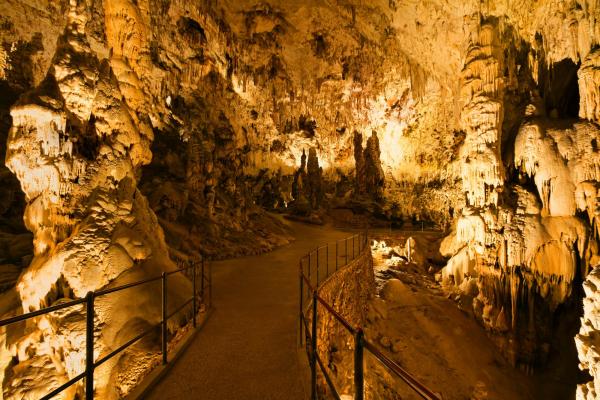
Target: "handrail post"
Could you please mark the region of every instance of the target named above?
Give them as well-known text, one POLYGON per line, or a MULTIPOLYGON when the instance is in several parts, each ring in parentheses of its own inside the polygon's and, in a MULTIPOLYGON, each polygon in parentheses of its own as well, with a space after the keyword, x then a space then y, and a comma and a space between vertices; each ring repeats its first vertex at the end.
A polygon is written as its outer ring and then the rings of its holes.
POLYGON ((364 400, 364 375, 363 350, 364 342, 363 344, 364 335, 362 329, 358 329, 355 334, 354 369, 355 399, 356 400, 364 400))
POLYGON ((316 285, 318 288, 319 284, 319 252, 320 252, 319 248, 317 248, 316 253, 316 285))
POLYGON ((335 266, 336 272, 338 269, 338 254, 339 240, 336 240, 336 244, 335 259, 335 266))
POLYGON ((161 278, 162 286, 161 294, 162 300, 162 313, 161 336, 161 341, 162 363, 164 365, 166 365, 168 360, 167 355, 167 276, 164 271, 161 278))
POLYGON ((192 261, 193 279, 193 291, 192 295, 193 311, 193 327, 196 328, 197 324, 196 318, 197 310, 197 299, 196 292, 197 294, 196 287, 196 263, 192 261))
POLYGON ((317 400, 317 383, 316 379, 317 373, 316 369, 317 367, 317 327, 317 292, 316 288, 313 292, 313 300, 312 328, 312 332, 311 345, 312 349, 311 360, 311 400, 317 400))
POLYGON ((212 308, 212 263, 210 263, 208 264, 209 272, 208 279, 209 283, 208 285, 209 295, 209 299, 208 304, 209 302, 209 308, 212 308))
POLYGON ((302 329, 303 321, 303 276, 302 263, 302 259, 300 259, 299 272, 299 343, 301 347, 303 343, 303 333, 302 329))
POLYGON ((86 388, 85 392, 87 400, 92 400, 94 397, 94 292, 88 292, 86 296, 86 384, 86 388))
POLYGON ((347 238, 344 240, 345 244, 345 265, 349 264, 348 263, 348 251, 347 238))
POLYGON ((201 277, 202 277, 201 281, 200 296, 202 300, 203 303, 205 303, 204 291, 205 281, 205 266, 204 257, 202 257, 201 264, 201 277))
POLYGON ((352 238, 352 259, 356 258, 355 257, 355 235, 353 235, 352 238))
POLYGON ((326 250, 326 279, 329 275, 329 270, 328 266, 329 262, 329 243, 327 243, 326 250))

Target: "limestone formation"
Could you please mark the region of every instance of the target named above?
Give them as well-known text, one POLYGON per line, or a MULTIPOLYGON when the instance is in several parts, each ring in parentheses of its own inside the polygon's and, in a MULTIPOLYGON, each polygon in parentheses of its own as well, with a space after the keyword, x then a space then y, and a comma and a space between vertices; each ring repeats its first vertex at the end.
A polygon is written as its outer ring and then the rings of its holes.
POLYGON ((312 209, 319 209, 323 199, 322 176, 323 171, 319 164, 315 148, 310 148, 307 164, 307 177, 306 192, 312 209))
POLYGON ((323 169, 319 166, 319 162, 315 148, 310 148, 308 157, 307 159, 305 151, 302 153, 300 166, 294 174, 292 189, 292 197, 294 200, 291 206, 293 211, 302 215, 307 215, 314 211, 318 211, 322 204, 324 198, 323 175, 323 169))
MULTIPOLYGON (((6 163, 18 178, 26 197, 25 224, 34 234, 34 258, 19 279, 17 287, 23 311, 32 311, 70 299, 84 297, 88 292, 160 274, 176 267, 169 258, 162 231, 146 200, 136 188, 138 170, 150 160, 149 139, 123 98, 118 81, 108 61, 98 61, 84 35, 86 19, 79 6, 71 4, 65 33, 59 39, 54 59, 46 77, 37 88, 23 96, 11 109, 13 125, 9 134, 6 163)), ((85 320, 77 308, 39 317, 28 324, 31 334, 12 342, 10 348, 13 359, 3 365, 5 377, 3 388, 5 398, 39 397, 79 374, 84 366, 85 320), (49 383, 25 394, 22 381, 28 379, 36 367, 49 383)), ((95 340, 95 352, 99 356, 109 353, 117 344, 115 338, 155 324, 160 320, 159 299, 155 288, 132 288, 130 294, 98 299, 96 309, 97 330, 95 340), (126 313, 122 306, 127 303, 126 313)), ((108 398, 121 397, 126 389, 112 379, 128 367, 116 359, 109 361, 113 372, 99 371, 95 376, 97 393, 108 398)), ((175 303, 182 301, 191 291, 189 281, 175 276, 171 283, 172 298, 175 303)), ((153 361, 147 357, 144 367, 127 373, 133 382, 143 377, 153 361)), ((71 394, 82 390, 76 387, 71 394)))
POLYGON ((579 355, 581 368, 589 370, 593 380, 583 385, 579 385, 577 392, 577 398, 582 399, 589 400, 598 398, 597 387, 600 387, 598 364, 599 353, 598 352, 598 332, 600 329, 596 316, 599 309, 598 300, 598 287, 600 283, 598 276, 600 272, 600 268, 595 268, 588 276, 584 284, 584 288, 586 296, 584 300, 584 317, 582 320, 582 325, 579 333, 575 339, 579 355))
POLYGON ((380 151, 379 140, 375 131, 373 131, 372 134, 367 141, 367 145, 365 149, 364 159, 365 165, 365 184, 367 191, 373 195, 375 199, 379 200, 382 199, 385 178, 380 159, 380 151))
POLYGON ((366 172, 365 159, 363 151, 362 143, 363 139, 361 133, 354 131, 354 150, 355 170, 354 175, 355 181, 354 192, 358 195, 363 195, 367 192, 366 181, 366 172))
POLYGON ((381 163, 380 157, 381 153, 377 134, 374 130, 371 136, 367 141, 366 146, 363 151, 362 142, 362 135, 356 131, 354 134, 355 186, 354 191, 357 196, 363 196, 367 195, 374 200, 381 201, 383 198, 385 183, 385 175, 381 163))

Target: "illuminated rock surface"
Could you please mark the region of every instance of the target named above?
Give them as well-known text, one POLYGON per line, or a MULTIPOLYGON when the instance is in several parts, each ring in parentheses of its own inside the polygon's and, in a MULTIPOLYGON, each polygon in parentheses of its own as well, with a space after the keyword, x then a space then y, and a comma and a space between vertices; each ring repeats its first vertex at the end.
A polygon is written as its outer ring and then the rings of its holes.
MULTIPOLYGON (((173 268, 175 263, 203 256, 218 258, 262 253, 293 240, 287 226, 264 210, 290 211, 316 224, 332 219, 357 226, 377 220, 411 229, 433 225, 451 232, 441 244, 445 267, 438 273, 445 290, 469 296, 469 309, 507 359, 527 370, 544 365, 553 352, 557 323, 568 310, 578 313, 585 289, 583 323, 577 341, 581 364, 595 379, 579 389, 580 398, 593 398, 600 371, 594 343, 599 324, 595 305, 598 229, 600 86, 600 6, 593 0, 460 1, 456 0, 297 1, 205 0, 3 0, 0 5, 0 140, 8 169, 0 169, 0 281, 3 315, 17 314, 173 268)), ((5 331, 1 358, 5 398, 22 398, 32 377, 55 387, 82 367, 82 312, 34 320, 24 333, 5 331)), ((98 354, 108 350, 119 337, 157 320, 153 289, 99 305, 98 354), (143 306, 117 316, 113 309, 133 298, 143 306)), ((99 371, 97 388, 108 397, 122 395, 136 378, 112 385, 114 376, 99 371)), ((182 280, 174 291, 180 295, 190 282, 182 280)))

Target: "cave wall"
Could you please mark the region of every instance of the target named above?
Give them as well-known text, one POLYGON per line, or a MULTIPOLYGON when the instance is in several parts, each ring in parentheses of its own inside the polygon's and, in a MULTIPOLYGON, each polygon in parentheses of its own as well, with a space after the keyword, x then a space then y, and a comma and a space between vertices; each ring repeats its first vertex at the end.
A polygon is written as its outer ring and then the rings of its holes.
MULTIPOLYGON (((335 309, 351 326, 362 329, 365 325, 367 316, 368 303, 375 293, 375 281, 372 255, 369 246, 368 251, 364 251, 355 259, 334 273, 320 285, 319 296, 335 309)), ((354 338, 338 321, 319 304, 317 313, 318 317, 317 332, 317 350, 323 362, 329 369, 328 373, 332 379, 339 394, 351 396, 354 392, 354 381, 353 377, 354 367, 354 338)), ((323 380, 320 384, 322 389, 329 390, 327 383, 323 380)), ((312 321, 312 307, 307 314, 307 320, 312 321)))
MULTIPOLYGON (((19 277, 16 288, 21 303, 11 314, 31 311, 72 299, 84 297, 88 292, 159 275, 176 267, 170 258, 161 228, 147 201, 136 187, 141 166, 151 161, 150 145, 153 135, 148 116, 137 112, 143 105, 136 82, 137 76, 115 52, 107 59, 100 60, 86 32, 87 21, 93 17, 85 5, 71 2, 65 10, 67 16, 63 32, 57 37, 55 50, 43 79, 11 105, 12 124, 8 136, 5 164, 16 176, 24 193, 26 204, 23 221, 33 235, 33 259, 19 277), (127 79, 119 80, 119 73, 127 74, 127 79)), ((85 363, 85 314, 80 306, 28 320, 23 326, 10 326, 4 329, 5 350, 2 359, 4 398, 39 398, 80 373, 85 363)), ((97 357, 107 354, 132 335, 157 324, 161 319, 159 286, 135 287, 128 292, 97 298, 95 309, 94 351, 97 357)), ((107 398, 121 398, 155 365, 158 344, 154 341, 130 349, 97 370, 94 378, 97 395, 107 398), (129 357, 137 360, 133 363, 122 361, 129 357)), ((191 294, 191 284, 185 277, 173 276, 170 285, 171 309, 191 294)), ((131 40, 117 34, 107 39, 107 44, 124 47, 131 40)), ((79 383, 66 392, 68 399, 81 394, 83 387, 79 383)), ((183 321, 180 315, 170 322, 169 332, 183 321)))

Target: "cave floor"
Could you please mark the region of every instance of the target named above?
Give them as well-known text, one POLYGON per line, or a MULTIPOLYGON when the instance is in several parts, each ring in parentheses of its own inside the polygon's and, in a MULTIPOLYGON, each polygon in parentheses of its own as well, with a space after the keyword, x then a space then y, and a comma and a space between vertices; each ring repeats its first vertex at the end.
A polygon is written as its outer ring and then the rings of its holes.
MULTIPOLYGON (((577 359, 573 338, 575 332, 570 332, 570 340, 563 340, 558 349, 554 349, 551 357, 546 366, 529 375, 512 367, 499 353, 494 344, 469 312, 471 301, 465 302, 454 294, 449 294, 436 285, 432 273, 426 273, 427 261, 423 266, 409 265, 391 269, 385 265, 385 260, 374 253, 374 264, 379 295, 371 304, 368 323, 365 329, 366 337, 375 342, 390 356, 430 387, 442 392, 444 399, 453 400, 469 399, 474 400, 564 400, 575 399, 575 389, 578 382, 577 359), (386 296, 384 286, 389 279, 395 280, 393 290, 386 296)), ((434 245, 442 236, 427 233, 395 231, 389 234, 371 236, 376 240, 383 240, 389 245, 403 245, 410 235, 416 240, 415 252, 431 255, 434 245)), ((387 383, 395 382, 395 389, 403 399, 418 398, 404 385, 391 378, 384 368, 374 368, 373 372, 387 383)))
POLYGON ((307 225, 288 221, 297 240, 268 254, 232 259, 213 263, 213 297, 214 311, 206 324, 167 374, 148 395, 148 399, 255 399, 304 399, 304 391, 301 368, 297 353, 298 308, 298 259, 309 251, 319 245, 349 236, 349 232, 327 227, 307 225))
MULTIPOLYGON (((147 398, 152 399, 304 399, 303 372, 297 353, 298 259, 316 246, 350 236, 349 232, 333 228, 286 221, 292 229, 295 241, 270 253, 221 261, 213 262, 213 297, 214 311, 206 324, 163 379, 157 384, 147 398)), ((495 399, 565 399, 572 398, 574 385, 557 384, 552 374, 544 373, 529 377, 507 365, 477 323, 458 308, 425 273, 405 274, 406 304, 390 305, 386 313, 390 316, 366 329, 378 331, 371 339, 379 343, 383 335, 403 349, 401 364, 450 398, 495 399), (430 351, 433 345, 437 351, 430 351)), ((406 239, 408 233, 399 233, 401 243, 406 239)))

